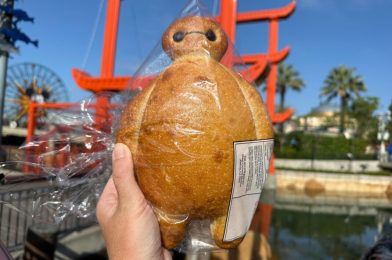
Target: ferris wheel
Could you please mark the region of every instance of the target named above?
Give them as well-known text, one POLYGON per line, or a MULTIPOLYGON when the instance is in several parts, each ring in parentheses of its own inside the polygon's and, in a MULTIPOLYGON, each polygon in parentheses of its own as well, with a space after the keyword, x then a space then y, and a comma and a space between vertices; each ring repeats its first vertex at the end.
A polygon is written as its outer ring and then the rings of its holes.
MULTIPOLYGON (((58 75, 48 68, 42 65, 34 63, 21 63, 10 66, 7 73, 7 77, 4 110, 4 123, 14 128, 18 126, 25 127, 27 123, 27 114, 30 101, 41 103, 48 102, 52 103, 68 101, 68 96, 66 88, 63 82, 58 75)), ((44 109, 40 109, 35 115, 38 122, 43 122, 48 114, 44 109)))

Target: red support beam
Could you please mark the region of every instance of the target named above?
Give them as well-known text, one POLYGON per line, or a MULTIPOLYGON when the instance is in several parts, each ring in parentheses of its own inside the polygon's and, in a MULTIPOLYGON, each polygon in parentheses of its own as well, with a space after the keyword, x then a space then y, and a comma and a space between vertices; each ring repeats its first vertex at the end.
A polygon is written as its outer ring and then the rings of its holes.
POLYGON ((28 143, 32 141, 32 138, 34 134, 35 128, 35 113, 36 109, 35 105, 36 103, 32 101, 30 101, 28 109, 28 111, 27 118, 28 116, 27 128, 26 143, 28 143))
MULTIPOLYGON (((27 120, 27 127, 26 144, 27 144, 32 141, 32 136, 34 135, 35 127, 35 110, 36 110, 35 106, 35 102, 31 101, 30 101, 28 109, 27 120)), ((26 175, 27 174, 31 172, 31 168, 29 164, 27 163, 26 162, 23 166, 23 171, 26 175)), ((26 149, 25 154, 25 161, 28 162, 31 152, 29 149, 26 149)))
POLYGON ((277 9, 273 9, 254 11, 239 13, 237 17, 237 23, 252 22, 266 20, 277 20, 286 18, 291 15, 294 10, 296 6, 296 1, 292 1, 292 2, 285 6, 277 9))
POLYGON ((221 61, 221 63, 228 67, 232 67, 235 63, 235 56, 234 49, 232 44, 235 42, 236 32, 236 28, 237 6, 237 0, 221 0, 219 21, 222 28, 225 32, 229 40, 229 45, 225 54, 221 61))
MULTIPOLYGON (((269 114, 272 115, 275 113, 275 97, 276 85, 278 73, 276 64, 272 64, 271 67, 268 77, 267 84, 267 92, 266 103, 269 114)), ((269 27, 269 38, 268 53, 271 54, 275 54, 278 50, 278 20, 274 20, 270 22, 269 27)))
POLYGON ((118 25, 120 10, 120 0, 107 0, 107 8, 105 28, 104 35, 104 39, 102 56, 101 65, 101 77, 112 77, 114 72, 117 41, 118 25))
MULTIPOLYGON (((120 0, 107 0, 107 8, 105 28, 103 49, 101 65, 101 77, 104 78, 113 77, 114 73, 117 41, 118 26, 120 10, 120 0)), ((97 127, 104 129, 108 124, 111 119, 107 109, 110 102, 109 98, 106 96, 100 95, 96 97, 96 102, 101 106, 97 106, 95 120, 97 124, 97 127)))
POLYGON ((221 3, 220 8, 221 8, 219 21, 223 29, 226 33, 232 44, 233 43, 235 42, 236 25, 237 17, 237 0, 221 0, 221 3))

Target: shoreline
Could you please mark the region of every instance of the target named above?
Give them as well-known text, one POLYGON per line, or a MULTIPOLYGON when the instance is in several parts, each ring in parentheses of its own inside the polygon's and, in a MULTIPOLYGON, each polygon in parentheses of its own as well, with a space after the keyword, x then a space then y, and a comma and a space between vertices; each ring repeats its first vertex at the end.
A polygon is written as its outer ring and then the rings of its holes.
POLYGON ((273 176, 268 176, 268 184, 266 184, 266 189, 274 188, 280 192, 286 192, 294 196, 302 196, 304 195, 311 198, 315 198, 322 195, 324 196, 341 197, 380 199, 384 201, 388 201, 392 205, 392 177, 386 176, 380 176, 360 174, 337 173, 308 172, 293 170, 276 170, 276 174, 273 176))

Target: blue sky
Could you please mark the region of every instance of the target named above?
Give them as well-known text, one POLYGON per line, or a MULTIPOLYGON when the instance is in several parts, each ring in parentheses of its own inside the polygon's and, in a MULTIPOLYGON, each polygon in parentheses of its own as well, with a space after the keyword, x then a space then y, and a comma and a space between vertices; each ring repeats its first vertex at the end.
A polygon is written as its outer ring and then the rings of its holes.
MULTIPOLYGON (((289 92, 286 100, 287 104, 293 107, 298 115, 307 113, 320 102, 319 95, 324 80, 331 69, 342 64, 356 68, 356 72, 362 76, 368 88, 366 95, 379 97, 381 102, 380 111, 385 111, 392 99, 392 17, 390 13, 392 6, 392 0, 298 0, 296 10, 290 18, 280 23, 279 47, 291 46, 291 53, 285 62, 292 63, 300 73, 306 84, 306 88, 301 93, 289 92)), ((28 12, 35 20, 35 24, 21 23, 21 29, 32 38, 39 40, 39 48, 21 43, 16 44, 22 49, 20 55, 13 55, 10 61, 10 65, 22 62, 34 62, 42 64, 50 68, 58 74, 66 84, 71 100, 76 102, 92 94, 81 91, 72 80, 71 69, 75 67, 83 69, 92 75, 99 75, 106 2, 105 0, 67 0, 59 1, 37 0, 19 0, 15 5, 28 12), (101 5, 103 7, 97 25, 96 36, 92 38, 95 21, 101 5)), ((186 0, 123 0, 122 4, 117 52, 116 75, 132 75, 158 42, 163 31, 180 12, 187 2, 186 0)), ((267 46, 267 23, 254 23, 239 26, 237 30, 236 48, 240 54, 264 52, 267 46)), ((287 4, 290 0, 238 0, 240 11, 246 11, 277 7, 287 4)), ((218 0, 204 0, 205 5, 213 12, 217 13, 218 0)), ((336 99, 333 104, 339 104, 336 99)))

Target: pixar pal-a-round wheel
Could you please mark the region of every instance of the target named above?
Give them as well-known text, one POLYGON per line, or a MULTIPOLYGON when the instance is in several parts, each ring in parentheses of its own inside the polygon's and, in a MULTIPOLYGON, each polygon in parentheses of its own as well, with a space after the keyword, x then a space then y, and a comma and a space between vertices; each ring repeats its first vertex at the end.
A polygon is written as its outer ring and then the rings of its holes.
MULTIPOLYGON (((38 103, 48 102, 53 103, 60 103, 68 101, 68 96, 65 85, 58 75, 48 68, 42 65, 33 63, 22 63, 13 65, 8 68, 6 87, 4 113, 4 123, 12 127, 25 127, 27 124, 27 114, 30 101, 34 101, 38 103)), ((47 112, 43 109, 39 109, 36 114, 36 122, 44 122, 47 115, 47 112)))

